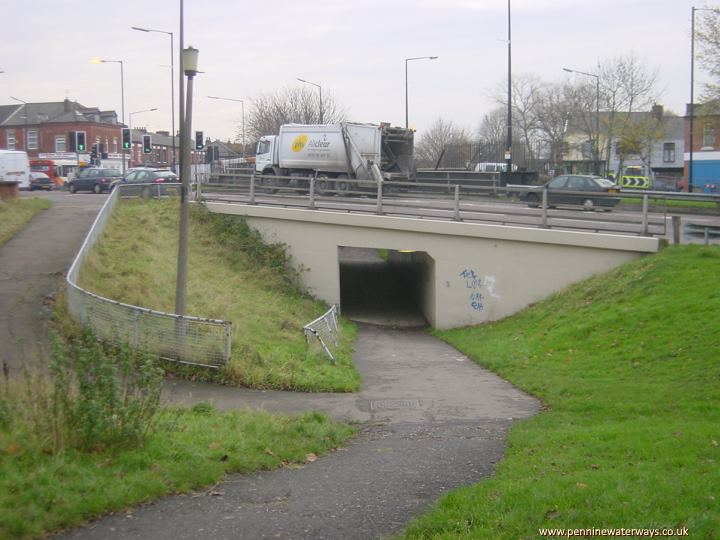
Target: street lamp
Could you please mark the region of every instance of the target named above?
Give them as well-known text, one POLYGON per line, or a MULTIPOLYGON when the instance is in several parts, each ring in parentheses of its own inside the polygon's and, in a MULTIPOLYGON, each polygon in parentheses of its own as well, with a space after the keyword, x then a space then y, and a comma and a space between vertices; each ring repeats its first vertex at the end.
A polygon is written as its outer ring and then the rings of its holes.
POLYGON ((319 123, 323 125, 323 114, 322 93, 322 88, 320 84, 305 80, 301 78, 297 78, 298 81, 315 86, 319 89, 319 123))
MULTIPOLYGON (((104 63, 117 63, 120 65, 121 85, 121 107, 122 121, 123 127, 125 124, 125 117, 124 94, 124 65, 122 60, 108 60, 96 58, 90 62, 97 64, 104 63)), ((126 169, 125 150, 126 149, 122 148, 122 172, 124 176, 126 169)))
POLYGON ((242 126, 242 157, 245 158, 245 121, 244 104, 244 100, 240 99, 229 98, 214 96, 206 96, 211 99, 222 100, 237 102, 241 102, 242 126))
POLYGON ((595 126, 596 130, 595 141, 595 152, 594 175, 600 175, 599 154, 599 114, 600 92, 600 79, 599 74, 595 74, 567 68, 562 68, 565 72, 579 74, 595 78, 596 82, 596 109, 595 126))
POLYGON ((185 118, 181 130, 181 186, 180 222, 176 294, 176 302, 175 313, 179 315, 185 315, 187 292, 186 287, 187 275, 188 232, 189 226, 189 206, 188 202, 190 179, 190 162, 192 158, 192 151, 190 147, 190 135, 192 127, 192 106, 193 78, 198 72, 198 50, 191 47, 182 50, 182 60, 183 72, 188 77, 186 96, 187 101, 184 113, 185 118))
POLYGON ((132 130, 132 119, 133 115, 146 112, 156 111, 159 109, 157 108, 150 108, 152 109, 147 109, 136 111, 129 113, 129 123, 128 127, 132 130))
POLYGON ((171 70, 171 119, 173 148, 172 153, 172 169, 176 171, 175 150, 176 131, 175 128, 175 107, 174 84, 174 36, 173 32, 137 27, 132 26, 131 29, 148 33, 152 32, 165 34, 170 36, 170 54, 171 62, 170 66, 171 70))
POLYGON ((28 102, 18 98, 11 96, 9 97, 16 101, 20 102, 24 104, 24 113, 25 111, 24 120, 25 126, 24 133, 24 137, 23 148, 27 153, 28 147, 28 133, 27 135, 28 129, 28 109, 27 111, 28 102))
POLYGON ((438 58, 437 56, 424 56, 420 57, 405 58, 405 127, 408 128, 409 127, 408 106, 408 62, 416 60, 428 59, 429 60, 434 60, 438 58))

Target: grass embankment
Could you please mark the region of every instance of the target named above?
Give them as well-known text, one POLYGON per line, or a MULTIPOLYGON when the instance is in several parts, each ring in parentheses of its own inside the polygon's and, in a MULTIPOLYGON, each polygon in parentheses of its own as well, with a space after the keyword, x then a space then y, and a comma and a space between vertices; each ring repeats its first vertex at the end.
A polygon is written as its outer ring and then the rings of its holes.
POLYGON ((32 217, 42 210, 50 207, 50 203, 47 199, 33 198, 16 198, 18 199, 0 200, 0 246, 2 245, 15 235, 32 217))
POLYGON ((25 436, 26 424, 8 432, 0 428, 0 538, 43 538, 47 532, 76 525, 105 513, 171 494, 185 492, 215 484, 227 473, 255 471, 305 463, 341 445, 354 431, 351 427, 338 424, 317 413, 308 413, 297 416, 276 415, 260 412, 242 412, 220 413, 207 404, 200 404, 189 410, 162 410, 155 421, 153 430, 143 445, 122 449, 100 448, 91 452, 83 452, 69 448, 53 451, 48 444, 25 436))
MULTIPOLYGON (((357 391, 361 380, 352 360, 352 345, 355 333, 355 326, 343 320, 339 347, 336 352, 337 363, 333 366, 318 349, 308 352, 302 327, 328 309, 324 304, 298 292, 296 275, 290 269, 282 246, 268 246, 239 218, 210 214, 197 207, 191 214, 187 310, 189 314, 233 321, 232 363, 223 374, 227 382, 259 388, 291 389, 305 391, 357 391)), ((174 311, 177 255, 177 201, 125 201, 117 207, 102 239, 95 248, 82 271, 81 282, 84 287, 103 296, 132 304, 169 312, 174 311)))
MULTIPOLYGON (((720 204, 716 202, 706 201, 678 200, 674 200, 651 196, 648 198, 649 204, 653 209, 674 209, 679 211, 686 210, 700 212, 706 212, 710 214, 717 214, 720 210, 720 204)), ((642 205, 642 198, 628 197, 621 197, 621 204, 634 207, 642 205)), ((668 196, 673 196, 670 192, 668 196)))
POLYGON ((720 248, 688 246, 668 249, 582 283, 501 322, 438 333, 440 337, 521 388, 543 400, 548 410, 511 428, 507 456, 498 467, 495 476, 480 484, 451 493, 430 513, 406 530, 406 538, 538 538, 540 528, 689 528, 690 538, 720 538, 720 299, 720 248))

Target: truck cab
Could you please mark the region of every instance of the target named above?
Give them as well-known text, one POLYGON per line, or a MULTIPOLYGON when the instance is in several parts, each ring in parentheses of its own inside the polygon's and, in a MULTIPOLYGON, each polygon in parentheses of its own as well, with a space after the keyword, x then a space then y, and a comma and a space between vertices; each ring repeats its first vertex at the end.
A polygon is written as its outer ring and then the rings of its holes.
POLYGON ((276 144, 277 136, 273 135, 267 135, 260 138, 257 144, 255 160, 255 171, 261 174, 278 165, 277 154, 277 146, 276 144))

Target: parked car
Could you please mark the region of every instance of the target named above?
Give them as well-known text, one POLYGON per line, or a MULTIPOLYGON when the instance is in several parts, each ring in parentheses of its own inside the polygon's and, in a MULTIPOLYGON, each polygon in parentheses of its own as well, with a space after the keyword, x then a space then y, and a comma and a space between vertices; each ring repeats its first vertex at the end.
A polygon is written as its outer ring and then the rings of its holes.
POLYGON ((610 208, 616 206, 621 200, 617 197, 608 196, 611 194, 620 192, 620 188, 610 180, 598 176, 586 175, 562 175, 554 178, 542 186, 531 189, 526 189, 518 193, 518 197, 532 207, 538 207, 542 201, 542 192, 545 187, 548 191, 548 206, 569 205, 579 205, 588 211, 599 207, 610 208))
POLYGON ((80 170, 68 183, 68 188, 71 193, 75 193, 78 191, 91 191, 97 194, 110 191, 110 187, 113 181, 122 178, 122 172, 116 169, 97 167, 89 167, 80 170))
POLYGON ((40 172, 31 172, 30 185, 30 189, 31 191, 44 189, 49 191, 53 189, 54 184, 51 178, 47 174, 40 172))
POLYGON ((128 171, 124 177, 114 181, 110 188, 112 190, 120 184, 138 186, 135 190, 131 189, 125 190, 128 194, 141 194, 146 198, 150 196, 152 189, 148 184, 177 183, 181 182, 179 176, 169 169, 143 168, 136 168, 128 171))

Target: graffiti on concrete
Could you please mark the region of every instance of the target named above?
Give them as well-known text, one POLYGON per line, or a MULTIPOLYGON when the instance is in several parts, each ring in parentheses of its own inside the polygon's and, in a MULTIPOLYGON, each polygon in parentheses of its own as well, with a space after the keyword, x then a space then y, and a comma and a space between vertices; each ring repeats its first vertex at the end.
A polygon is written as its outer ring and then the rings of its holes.
POLYGON ((495 291, 496 279, 494 276, 487 276, 481 277, 472 269, 465 268, 459 275, 464 281, 464 285, 468 292, 468 302, 471 309, 478 311, 484 311, 486 304, 486 294, 493 298, 499 298, 495 291))

